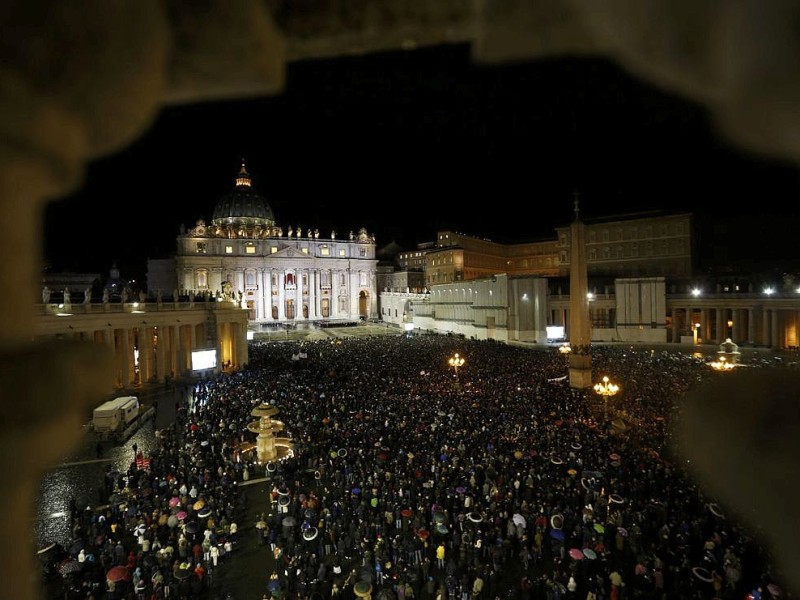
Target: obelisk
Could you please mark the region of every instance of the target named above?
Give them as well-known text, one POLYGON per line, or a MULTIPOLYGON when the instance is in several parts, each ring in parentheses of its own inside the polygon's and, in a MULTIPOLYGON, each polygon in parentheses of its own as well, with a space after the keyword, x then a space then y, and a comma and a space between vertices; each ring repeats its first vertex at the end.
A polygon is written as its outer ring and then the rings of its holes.
POLYGON ((589 316, 588 293, 588 282, 585 237, 585 224, 580 220, 578 196, 576 191, 574 202, 574 219, 570 227, 570 297, 569 338, 571 349, 569 364, 569 383, 571 388, 583 389, 592 387, 591 332, 591 326, 589 316))

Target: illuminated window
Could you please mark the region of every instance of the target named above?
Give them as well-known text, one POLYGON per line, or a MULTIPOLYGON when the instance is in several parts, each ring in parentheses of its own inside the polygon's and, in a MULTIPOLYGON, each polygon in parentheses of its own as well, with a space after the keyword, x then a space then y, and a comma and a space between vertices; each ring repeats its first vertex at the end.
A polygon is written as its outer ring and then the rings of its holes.
POLYGON ((271 247, 270 248, 270 254, 274 254, 278 252, 278 248, 274 246, 273 246, 271 247))
POLYGON ((301 249, 302 253, 307 254, 309 253, 308 248, 303 248, 301 249))
POLYGON ((321 247, 320 252, 321 256, 330 256, 330 250, 328 246, 326 245, 321 247))
POLYGON ((255 254, 256 252, 256 246, 253 244, 248 244, 245 249, 247 255, 248 254, 255 254))
POLYGON ((225 253, 228 254, 232 254, 233 252, 233 246, 231 245, 226 245, 225 248, 225 253))
POLYGON ((207 251, 207 247, 206 242, 197 242, 196 247, 196 252, 199 253, 205 254, 207 251))
POLYGON ((196 272, 197 284, 198 289, 207 289, 208 285, 207 284, 207 271, 203 270, 200 270, 196 272))
POLYGON ((345 248, 344 250, 343 248, 339 250, 339 256, 342 257, 346 256, 345 248))

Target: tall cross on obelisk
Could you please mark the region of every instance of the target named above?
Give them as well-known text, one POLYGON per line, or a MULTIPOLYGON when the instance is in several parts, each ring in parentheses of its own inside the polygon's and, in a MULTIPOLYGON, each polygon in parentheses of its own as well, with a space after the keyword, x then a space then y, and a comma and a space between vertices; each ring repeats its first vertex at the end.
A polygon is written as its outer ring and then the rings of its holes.
POLYGON ((579 196, 577 190, 574 194, 574 219, 570 227, 570 296, 569 339, 572 350, 569 363, 569 379, 570 387, 580 389, 592 387, 591 330, 588 299, 588 282, 585 237, 585 224, 580 220, 579 211, 579 196))

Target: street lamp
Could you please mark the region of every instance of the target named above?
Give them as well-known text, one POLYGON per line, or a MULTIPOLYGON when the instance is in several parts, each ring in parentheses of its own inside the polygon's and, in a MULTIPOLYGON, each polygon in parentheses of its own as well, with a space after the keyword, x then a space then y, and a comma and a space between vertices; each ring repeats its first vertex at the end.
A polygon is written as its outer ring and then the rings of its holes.
POLYGON ((455 376, 458 379, 458 368, 463 366, 466 360, 458 354, 460 353, 455 353, 448 361, 449 365, 454 368, 455 376))
POLYGON ((693 341, 694 345, 698 345, 698 335, 701 324, 699 323, 694 323, 693 326, 693 341))
POLYGON ((601 383, 595 384, 593 388, 597 394, 603 397, 604 403, 604 422, 607 422, 607 406, 608 398, 617 394, 620 388, 617 384, 610 382, 608 376, 604 376, 601 383))

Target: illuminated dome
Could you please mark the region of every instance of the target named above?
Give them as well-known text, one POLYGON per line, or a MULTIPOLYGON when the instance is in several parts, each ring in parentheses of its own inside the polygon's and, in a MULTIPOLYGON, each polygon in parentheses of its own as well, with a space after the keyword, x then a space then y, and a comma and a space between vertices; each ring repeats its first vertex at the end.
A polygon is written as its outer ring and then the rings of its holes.
POLYGON ((217 204, 213 213, 212 224, 220 227, 235 226, 254 226, 271 227, 276 224, 273 213, 265 198, 255 192, 252 188, 252 181, 243 161, 236 179, 235 189, 223 196, 217 204))

